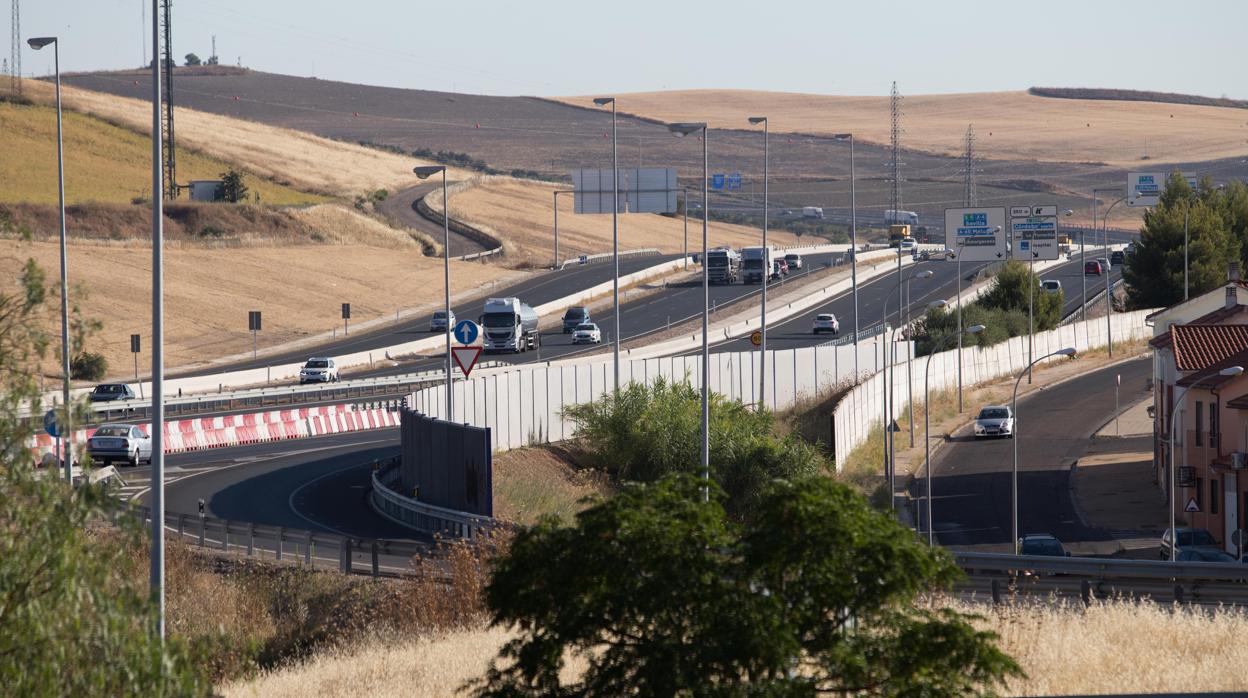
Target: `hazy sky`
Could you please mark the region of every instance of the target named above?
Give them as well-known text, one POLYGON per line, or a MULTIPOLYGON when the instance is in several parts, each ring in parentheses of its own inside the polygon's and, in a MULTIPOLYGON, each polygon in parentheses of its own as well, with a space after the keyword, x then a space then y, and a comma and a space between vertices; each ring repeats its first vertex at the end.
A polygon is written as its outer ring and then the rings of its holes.
MULTIPOLYGON (((493 94, 561 95, 691 88, 724 87, 836 94, 885 94, 894 79, 904 94, 1022 89, 1031 86, 1115 87, 1248 98, 1241 33, 1248 24, 1248 3, 1243 0, 1132 1, 1049 0, 1045 2, 933 0, 892 1, 770 0, 699 2, 632 0, 626 2, 560 1, 174 0, 174 54, 208 56, 214 34, 221 62, 267 71, 381 85, 493 94)), ((136 67, 150 51, 150 32, 143 34, 142 11, 150 25, 152 0, 23 0, 22 36, 61 35, 63 71, 136 67)), ((51 72, 51 55, 23 48, 23 69, 26 74, 51 72)))

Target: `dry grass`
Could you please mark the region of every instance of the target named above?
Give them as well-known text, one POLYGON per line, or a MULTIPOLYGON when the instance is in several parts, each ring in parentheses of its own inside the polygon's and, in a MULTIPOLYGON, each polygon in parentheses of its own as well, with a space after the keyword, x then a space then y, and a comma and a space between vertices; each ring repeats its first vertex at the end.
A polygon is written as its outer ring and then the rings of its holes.
MULTIPOLYGON (((135 131, 117 126, 95 117, 67 111, 63 118, 66 198, 69 204, 92 202, 128 203, 135 197, 151 197, 151 148, 149 140, 135 131)), ((55 109, 41 105, 23 105, 0 101, 0 150, 4 155, 0 160, 0 202, 55 204, 58 200, 56 126, 55 109)), ((234 160, 211 157, 182 149, 178 154, 179 180, 215 179, 232 166, 234 160)), ((280 205, 314 203, 326 200, 322 196, 304 193, 261 177, 248 177, 245 182, 252 192, 258 192, 263 203, 280 205)))
POLYGON ((583 507, 581 500, 587 496, 608 494, 609 490, 603 477, 577 471, 575 464, 566 452, 554 446, 518 449, 495 455, 493 463, 495 516, 500 519, 528 525, 534 523, 541 515, 553 515, 568 523, 583 507))
MULTIPOLYGON (((959 155, 967 124, 974 124, 979 152, 986 158, 1076 162, 1093 161, 1148 170, 1151 162, 1203 161, 1248 154, 1248 115, 1241 109, 1163 103, 1044 98, 1021 91, 1011 92, 905 96, 903 103, 904 146, 945 155, 959 155), (1141 161, 1146 149, 1149 160, 1141 161)), ((620 108, 628 113, 669 122, 706 120, 714 127, 743 129, 746 115, 761 112, 769 114, 773 131, 829 135, 834 131, 853 131, 860 140, 883 144, 889 141, 889 97, 857 97, 736 90, 689 90, 619 95, 620 108)), ((590 106, 591 97, 568 97, 560 100, 578 106, 590 106)))
MULTIPOLYGON (((509 262, 549 265, 553 253, 553 226, 552 193, 558 188, 555 184, 501 177, 482 177, 465 182, 458 190, 452 189, 449 204, 452 218, 465 221, 503 240, 509 247, 509 262)), ((611 215, 577 215, 570 197, 565 196, 560 202, 560 257, 567 259, 583 254, 592 254, 610 251, 612 238, 611 215)), ((683 251, 684 219, 653 214, 630 214, 619 217, 620 249, 656 248, 669 253, 683 251)), ((759 229, 711 221, 709 230, 710 246, 729 245, 738 247, 756 244, 760 234, 759 229)), ((690 250, 700 249, 701 223, 691 216, 689 231, 690 250)), ((792 234, 772 230, 769 237, 776 246, 798 244, 798 238, 792 234)), ((440 197, 429 198, 430 205, 440 211, 440 197)))
MULTIPOLYGON (((411 168, 421 162, 410 157, 319 137, 303 132, 187 109, 176 109, 178 144, 243 167, 250 172, 294 188, 335 196, 349 196, 384 188, 392 190, 413 186, 416 182, 411 168)), ((67 86, 62 87, 63 102, 66 108, 95 115, 145 134, 150 133, 151 117, 150 104, 143 100, 150 85, 141 79, 134 87, 136 99, 120 97, 67 86)), ((45 102, 51 98, 53 87, 45 82, 26 80, 24 86, 27 95, 45 102)), ((453 169, 448 175, 456 179, 464 175, 453 169)), ((182 155, 179 151, 179 179, 182 155)))

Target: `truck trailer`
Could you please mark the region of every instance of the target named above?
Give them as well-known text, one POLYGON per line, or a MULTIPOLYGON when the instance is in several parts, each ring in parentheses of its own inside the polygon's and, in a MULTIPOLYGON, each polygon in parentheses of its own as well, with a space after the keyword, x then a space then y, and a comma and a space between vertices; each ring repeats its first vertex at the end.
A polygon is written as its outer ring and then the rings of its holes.
POLYGON ((770 246, 765 247, 758 246, 743 248, 741 252, 741 275, 744 283, 763 283, 771 273, 777 256, 775 249, 770 246))
POLYGON ((484 306, 484 310, 479 322, 484 331, 483 348, 485 352, 500 352, 507 351, 518 353, 540 347, 540 335, 538 330, 539 318, 536 312, 532 308, 515 297, 506 298, 488 298, 484 306))
POLYGON ((731 248, 717 248, 707 252, 707 271, 709 283, 722 283, 731 284, 736 282, 740 273, 741 263, 741 255, 731 248))

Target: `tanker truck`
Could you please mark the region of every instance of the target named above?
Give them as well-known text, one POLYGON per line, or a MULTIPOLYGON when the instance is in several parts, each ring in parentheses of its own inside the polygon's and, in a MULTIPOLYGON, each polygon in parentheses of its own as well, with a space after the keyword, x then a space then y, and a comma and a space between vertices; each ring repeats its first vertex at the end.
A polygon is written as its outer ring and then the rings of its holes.
POLYGON ((487 299, 479 323, 484 330, 483 347, 485 352, 498 352, 509 351, 515 353, 537 348, 540 344, 540 335, 538 330, 539 318, 536 312, 532 308, 515 297, 487 299))

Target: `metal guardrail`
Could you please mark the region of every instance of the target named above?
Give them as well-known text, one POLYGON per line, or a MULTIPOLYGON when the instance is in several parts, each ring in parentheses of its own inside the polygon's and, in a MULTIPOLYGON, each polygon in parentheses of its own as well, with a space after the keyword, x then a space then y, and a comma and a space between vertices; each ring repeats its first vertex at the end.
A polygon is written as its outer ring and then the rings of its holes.
MULTIPOLYGON (((877 323, 864 329, 860 329, 857 335, 858 342, 870 338, 882 333, 887 326, 883 323, 877 323)), ((854 342, 854 336, 852 332, 850 334, 822 343, 818 346, 843 346, 854 342)))
POLYGON ((378 514, 399 524, 424 533, 470 539, 481 533, 499 526, 499 522, 492 518, 439 507, 403 495, 392 489, 399 477, 398 459, 390 459, 372 472, 372 489, 369 495, 370 504, 378 514))
MULTIPOLYGON (((1082 305, 1078 307, 1066 316, 1059 322, 1059 326, 1064 326, 1076 322, 1082 311, 1089 309, 1101 301, 1106 292, 1102 289, 1087 299, 1082 305)), ((1124 283, 1124 279, 1120 278, 1111 284, 1111 290, 1115 290, 1124 283)))
MULTIPOLYGON (((601 253, 590 255, 581 255, 575 258, 564 260, 560 265, 559 269, 562 270, 569 266, 580 266, 604 262, 613 258, 613 253, 601 253)), ((644 248, 640 249, 621 251, 618 256, 622 258, 628 257, 656 256, 662 253, 656 248, 644 248)))
POLYGON ((1044 574, 1061 574, 1103 579, 1172 580, 1186 582, 1219 581, 1248 582, 1248 563, 1176 562, 1107 558, 1031 556, 993 553, 954 552, 956 563, 969 574, 994 573, 1007 574, 1025 572, 1044 574))

